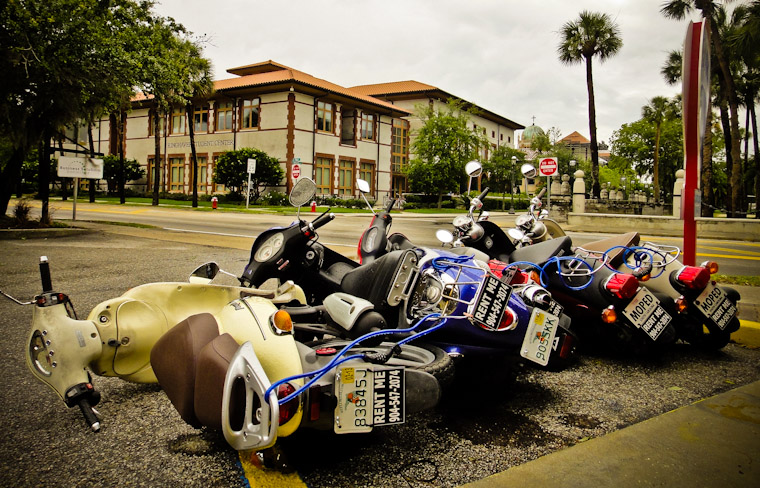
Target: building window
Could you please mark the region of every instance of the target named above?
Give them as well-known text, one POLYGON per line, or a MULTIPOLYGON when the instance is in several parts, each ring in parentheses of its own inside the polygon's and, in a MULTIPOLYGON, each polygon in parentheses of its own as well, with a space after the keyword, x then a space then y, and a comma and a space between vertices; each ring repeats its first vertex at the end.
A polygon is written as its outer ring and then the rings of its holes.
POLYGON ((333 129, 334 109, 332 103, 322 102, 318 102, 317 107, 317 130, 320 131, 333 133, 333 129))
POLYGON ((500 134, 500 140, 503 141, 503 134, 500 134))
MULTIPOLYGON (((151 156, 148 158, 147 179, 147 192, 152 192, 153 188, 155 172, 154 162, 155 160, 155 156, 151 156)), ((159 191, 164 191, 163 180, 163 171, 160 171, 159 186, 159 191)))
POLYGON ((193 107, 193 122, 194 124, 193 129, 195 133, 204 133, 208 132, 208 121, 209 107, 206 103, 202 105, 198 105, 193 107))
POLYGON ((333 161, 331 158, 317 157, 315 165, 315 182, 317 186, 317 194, 332 194, 332 167, 333 161))
POLYGON ((169 158, 170 177, 169 180, 169 191, 181 192, 184 191, 184 174, 185 158, 184 157, 173 157, 169 158))
POLYGON ((338 177, 339 177, 338 186, 338 195, 353 195, 354 175, 354 161, 348 160, 339 160, 338 177))
MULTIPOLYGON (((196 156, 197 164, 196 168, 197 174, 197 189, 198 193, 207 193, 207 178, 208 174, 207 169, 207 162, 208 160, 206 156, 196 156)), ((192 181, 190 184, 192 185, 192 181)))
MULTIPOLYGON (((217 164, 220 154, 214 154, 212 158, 212 180, 215 173, 217 164)), ((215 184, 213 185, 214 189, 212 193, 221 193, 226 192, 226 188, 225 185, 221 184, 215 184)))
POLYGON ((350 110, 344 106, 341 110, 341 144, 356 146, 356 110, 350 110))
POLYGON ((409 125, 408 121, 400 119, 394 119, 392 127, 391 169, 395 173, 401 173, 408 162, 409 136, 409 125))
POLYGON ((259 127, 260 98, 253 98, 251 99, 245 99, 242 101, 241 114, 241 120, 240 125, 241 129, 254 129, 259 127))
POLYGON ((374 162, 361 161, 359 167, 359 178, 360 178, 368 182, 370 189, 370 195, 374 195, 375 183, 374 185, 375 166, 374 162))
POLYGON ((492 130, 491 138, 495 138, 495 131, 492 130))
MULTIPOLYGON (((151 109, 149 112, 148 121, 148 132, 149 136, 155 136, 154 129, 154 124, 155 110, 151 109)), ((163 135, 165 129, 166 121, 165 117, 159 115, 159 126, 160 130, 159 135, 163 135)))
POLYGON ((217 102, 216 106, 215 117, 216 122, 215 131, 228 131, 232 130, 233 124, 233 102, 217 102))
POLYGON ((361 139, 366 140, 375 140, 375 117, 373 114, 369 114, 363 113, 361 120, 361 139))
POLYGON ((181 107, 174 107, 172 110, 171 117, 170 134, 175 135, 185 135, 185 113, 184 108, 180 106, 181 107))

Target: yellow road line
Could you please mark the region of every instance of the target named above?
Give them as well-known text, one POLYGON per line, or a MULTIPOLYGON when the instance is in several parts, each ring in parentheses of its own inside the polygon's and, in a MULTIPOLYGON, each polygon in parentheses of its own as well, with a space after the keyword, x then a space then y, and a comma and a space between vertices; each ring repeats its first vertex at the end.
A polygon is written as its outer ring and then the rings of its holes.
POLYGON ((728 259, 753 260, 760 260, 760 256, 745 256, 725 255, 721 254, 701 253, 697 253, 696 256, 707 257, 723 258, 728 259))
POLYGON ((738 253, 747 254, 755 256, 760 256, 760 252, 755 251, 743 250, 727 248, 716 247, 704 246, 697 246, 702 249, 706 249, 718 251, 724 251, 730 253, 738 253))
POLYGON ((249 451, 239 451, 239 459, 244 471, 244 475, 251 488, 288 488, 292 487, 299 488, 307 488, 307 486, 296 472, 285 474, 275 470, 268 469, 262 466, 255 452, 249 451))
MULTIPOLYGON (((647 241, 651 242, 664 241, 668 241, 683 242, 683 237, 650 236, 645 236, 641 235, 641 242, 647 241)), ((742 243, 738 245, 746 246, 760 247, 760 242, 735 240, 731 240, 733 242, 742 243)), ((721 240, 709 239, 697 238, 697 244, 702 243, 715 243, 717 244, 726 242, 721 240)))

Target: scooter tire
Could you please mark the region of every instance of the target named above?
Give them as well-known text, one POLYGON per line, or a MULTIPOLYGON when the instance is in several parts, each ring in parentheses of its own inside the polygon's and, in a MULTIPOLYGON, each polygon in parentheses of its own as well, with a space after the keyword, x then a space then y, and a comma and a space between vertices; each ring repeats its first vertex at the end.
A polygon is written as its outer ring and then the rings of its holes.
POLYGON ((726 346, 730 340, 731 330, 738 330, 739 320, 735 316, 723 331, 715 327, 707 328, 701 324, 697 325, 692 325, 688 333, 683 335, 684 340, 698 349, 709 352, 719 350, 726 346))
MULTIPOLYGON (((443 350, 435 346, 423 343, 401 345, 402 352, 400 357, 391 360, 390 364, 402 364, 407 368, 419 370, 430 374, 436 378, 443 389, 453 383, 454 375, 454 363, 451 357, 443 350)), ((324 347, 332 347, 340 350, 351 342, 339 339, 325 339, 306 344, 311 348, 324 347)), ((386 352, 390 344, 386 343, 378 345, 359 345, 351 349, 357 353, 362 352, 386 352)))

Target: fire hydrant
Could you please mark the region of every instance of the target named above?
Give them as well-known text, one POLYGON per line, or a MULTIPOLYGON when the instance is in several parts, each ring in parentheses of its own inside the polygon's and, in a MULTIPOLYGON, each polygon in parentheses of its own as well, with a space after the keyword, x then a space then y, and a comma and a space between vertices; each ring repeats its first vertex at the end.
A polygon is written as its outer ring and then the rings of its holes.
POLYGON ((317 202, 313 201, 311 203, 311 212, 316 212, 316 203, 317 202))
POLYGON ((211 198, 212 208, 213 209, 217 209, 218 200, 219 199, 215 196, 211 198))

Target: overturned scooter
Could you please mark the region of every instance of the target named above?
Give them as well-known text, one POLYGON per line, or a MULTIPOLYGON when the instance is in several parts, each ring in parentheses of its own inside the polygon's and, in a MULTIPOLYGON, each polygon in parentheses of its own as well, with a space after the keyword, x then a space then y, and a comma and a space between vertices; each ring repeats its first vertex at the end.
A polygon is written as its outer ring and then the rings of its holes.
POLYGON ((202 266, 192 274, 190 282, 144 284, 96 306, 85 321, 78 319, 68 295, 53 290, 48 260, 43 257, 40 264, 43 292, 32 301, 15 303, 35 306, 25 357, 34 376, 54 390, 68 407, 79 406, 91 430, 99 431, 101 422, 94 408, 101 398, 94 386, 91 375, 114 376, 137 383, 160 383, 184 420, 193 425, 221 429, 226 440, 236 449, 264 449, 274 444, 277 438, 290 435, 300 427, 332 429, 339 433, 371 430, 375 426, 404 422, 405 414, 434 406, 440 395, 439 382, 423 369, 438 359, 434 353, 411 345, 383 344, 355 349, 347 343, 308 347, 293 340, 291 318, 275 304, 304 302, 302 289, 290 282, 273 291, 211 284, 210 280, 220 269, 213 262, 202 266), (378 401, 382 396, 395 399, 393 404, 378 401), (380 407, 374 410, 361 409, 370 404, 380 407))

